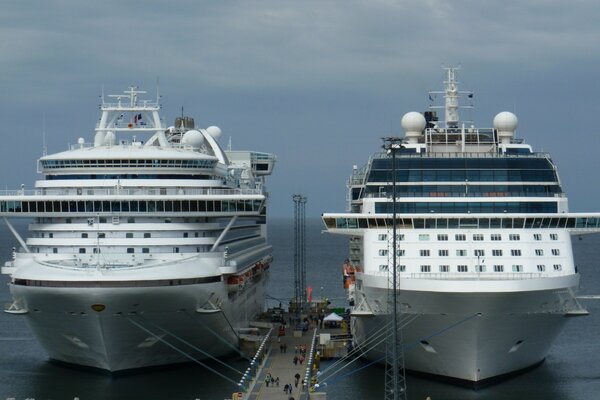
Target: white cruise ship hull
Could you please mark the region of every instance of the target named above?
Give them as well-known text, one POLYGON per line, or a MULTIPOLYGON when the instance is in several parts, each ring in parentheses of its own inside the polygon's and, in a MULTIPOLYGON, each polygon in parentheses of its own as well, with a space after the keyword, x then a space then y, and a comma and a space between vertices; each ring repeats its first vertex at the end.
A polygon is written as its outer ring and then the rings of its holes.
MULTIPOLYGON (((400 296, 403 312, 402 334, 404 346, 405 368, 409 370, 463 381, 476 384, 488 379, 515 372, 535 365, 544 360, 552 344, 567 321, 568 312, 579 309, 574 297, 579 278, 576 274, 553 282, 547 282, 548 288, 544 290, 523 290, 511 292, 470 292, 465 293, 429 291, 402 290, 400 296)), ((385 359, 385 338, 381 330, 389 320, 386 313, 375 313, 371 315, 354 316, 352 323, 355 343, 362 347, 368 359, 381 361, 385 359)), ((387 289, 365 288, 365 292, 371 304, 386 305, 387 289)))
POLYGON ((37 287, 10 285, 14 299, 29 311, 25 316, 35 336, 52 359, 64 362, 116 372, 124 370, 164 365, 223 356, 233 353, 239 344, 235 329, 245 326, 257 313, 262 312, 266 274, 248 285, 230 300, 225 282, 221 282, 161 287, 77 288, 37 287), (91 309, 94 304, 105 306, 101 312, 91 309))

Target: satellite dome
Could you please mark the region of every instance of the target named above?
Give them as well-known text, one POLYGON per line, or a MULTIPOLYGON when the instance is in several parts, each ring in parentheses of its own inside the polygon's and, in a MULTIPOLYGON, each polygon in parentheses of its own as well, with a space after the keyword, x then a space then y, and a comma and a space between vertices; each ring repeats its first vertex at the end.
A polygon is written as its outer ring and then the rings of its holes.
POLYGON ((403 128, 406 132, 419 132, 419 134, 422 132, 426 125, 426 121, 424 117, 421 113, 412 111, 407 113, 402 117, 401 124, 403 128))
POLYGON ((210 127, 206 128, 207 133, 216 140, 218 140, 222 134, 222 132, 220 128, 216 126, 208 126, 210 127))
POLYGON ((199 148, 203 143, 204 142, 204 138, 201 132, 197 130, 190 130, 186 132, 185 132, 181 140, 181 143, 189 145, 195 148, 199 148))
POLYGON ((494 128, 501 132, 513 132, 516 130, 518 122, 516 115, 510 112, 505 111, 501 112, 494 117, 493 122, 494 128))
POLYGON ((426 122, 425 118, 421 113, 412 111, 414 112, 409 112, 404 115, 401 120, 401 124, 406 133, 405 132, 405 137, 409 143, 417 143, 418 139, 421 135, 426 126, 426 122))
POLYGON ((79 137, 81 138, 78 138, 78 144, 83 145, 85 143, 85 139, 83 137, 79 137))

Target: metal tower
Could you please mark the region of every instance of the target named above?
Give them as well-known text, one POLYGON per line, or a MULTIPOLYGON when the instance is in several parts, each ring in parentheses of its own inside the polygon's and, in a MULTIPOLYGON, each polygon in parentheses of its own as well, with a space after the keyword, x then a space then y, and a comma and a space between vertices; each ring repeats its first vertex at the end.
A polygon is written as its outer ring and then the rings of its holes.
POLYGON ((296 311, 297 317, 305 309, 306 293, 306 239, 305 230, 305 205, 307 201, 306 197, 300 194, 292 195, 294 203, 294 298, 296 305, 296 311))
POLYGON ((387 312, 388 316, 386 342, 386 364, 385 387, 385 400, 392 400, 406 399, 406 387, 404 363, 404 356, 402 346, 402 332, 400 324, 401 316, 401 309, 399 305, 399 278, 397 264, 398 251, 397 218, 396 171, 396 151, 401 148, 401 139, 396 137, 383 138, 384 143, 383 147, 391 156, 392 163, 391 168, 392 194, 392 228, 388 230, 388 297, 387 312), (391 256, 391 266, 389 263, 391 256))

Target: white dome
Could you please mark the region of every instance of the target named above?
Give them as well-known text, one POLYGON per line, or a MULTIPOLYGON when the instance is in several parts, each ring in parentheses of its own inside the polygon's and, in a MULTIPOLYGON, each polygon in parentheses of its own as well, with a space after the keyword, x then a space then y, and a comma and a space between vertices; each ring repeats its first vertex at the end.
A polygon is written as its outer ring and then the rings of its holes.
POLYGON ((104 144, 110 146, 114 145, 116 141, 116 136, 114 132, 112 131, 108 131, 105 136, 104 140, 104 144))
POLYGON ((220 128, 216 126, 208 126, 210 127, 206 128, 207 133, 212 136, 215 140, 218 140, 222 134, 222 132, 220 128))
POLYGON ((401 124, 403 128, 407 133, 411 132, 416 132, 421 133, 426 126, 426 122, 425 118, 421 113, 412 111, 407 113, 402 117, 401 124))
POLYGON ((517 129, 518 120, 515 114, 505 111, 506 112, 501 112, 494 117, 493 122, 494 128, 501 132, 513 132, 517 129))
POLYGON ((189 145, 195 148, 199 148, 203 143, 204 142, 204 138, 201 132, 197 130, 190 130, 186 132, 185 132, 181 140, 181 143, 189 145))

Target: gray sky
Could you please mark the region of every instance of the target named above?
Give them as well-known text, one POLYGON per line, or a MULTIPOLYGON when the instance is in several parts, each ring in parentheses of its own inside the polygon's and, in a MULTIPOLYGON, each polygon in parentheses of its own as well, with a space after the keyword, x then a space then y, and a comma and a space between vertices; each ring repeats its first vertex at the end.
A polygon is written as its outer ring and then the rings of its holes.
POLYGON ((307 216, 345 210, 346 182, 353 164, 361 165, 381 146, 381 136, 402 135, 399 122, 404 112, 426 110, 428 90, 441 90, 442 65, 460 65, 461 89, 475 91, 475 125, 489 128, 494 115, 502 110, 515 111, 519 119, 518 135, 538 149, 550 152, 557 165, 572 211, 600 211, 600 136, 594 120, 599 108, 600 34, 600 1, 523 0, 518 2, 482 1, 393 0, 295 1, 107 1, 89 2, 56 0, 52 1, 5 1, 0 7, 0 118, 3 128, 0 152, 0 180, 9 190, 25 183, 30 189, 37 178, 35 160, 41 155, 44 114, 48 152, 61 151, 82 136, 91 142, 98 115, 98 96, 103 85, 107 93, 118 93, 133 83, 153 93, 159 77, 164 116, 170 121, 184 108, 200 126, 219 125, 223 131, 223 145, 231 135, 234 149, 251 149, 275 153, 279 160, 268 184, 271 195, 271 216, 292 216, 292 193, 308 195, 307 216))

